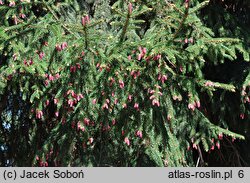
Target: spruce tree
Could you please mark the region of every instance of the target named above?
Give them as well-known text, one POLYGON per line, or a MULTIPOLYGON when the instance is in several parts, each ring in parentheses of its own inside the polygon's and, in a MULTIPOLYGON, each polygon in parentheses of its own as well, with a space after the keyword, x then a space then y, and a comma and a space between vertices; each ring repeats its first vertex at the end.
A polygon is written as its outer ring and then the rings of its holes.
POLYGON ((235 130, 238 124, 249 119, 249 92, 250 82, 249 49, 249 29, 244 30, 245 21, 242 26, 235 20, 236 29, 230 30, 224 20, 231 20, 235 17, 230 11, 217 1, 201 0, 178 0, 174 1, 164 0, 118 0, 114 1, 108 0, 85 1, 79 0, 52 0, 48 1, 26 0, 18 1, 0 0, 0 118, 1 122, 0 141, 2 161, 1 165, 22 166, 207 166, 204 157, 216 149, 220 149, 223 141, 245 140, 244 134, 235 130), (235 72, 226 69, 210 70, 223 63, 236 62, 241 59, 235 72), (213 15, 213 7, 221 8, 216 21, 213 15), (236 77, 241 70, 240 77, 222 78, 229 73, 236 77), (219 74, 216 78, 213 73, 219 74))

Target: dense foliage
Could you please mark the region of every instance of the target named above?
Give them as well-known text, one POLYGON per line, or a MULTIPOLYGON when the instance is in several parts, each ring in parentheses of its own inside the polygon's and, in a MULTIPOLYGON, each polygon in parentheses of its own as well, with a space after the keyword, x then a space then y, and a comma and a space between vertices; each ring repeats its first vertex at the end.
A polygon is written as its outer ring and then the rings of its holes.
MULTIPOLYGON (((192 0, 135 0, 131 1, 119 0, 64 0, 51 0, 47 1, 27 0, 14 1, 0 0, 0 124, 1 166, 179 166, 206 166, 214 156, 222 155, 221 148, 226 158, 231 157, 227 165, 243 166, 248 157, 241 157, 239 150, 239 141, 249 138, 249 133, 250 73, 249 56, 250 32, 249 28, 250 22, 248 1, 192 0)), ((222 158, 219 162, 227 163, 222 158)))

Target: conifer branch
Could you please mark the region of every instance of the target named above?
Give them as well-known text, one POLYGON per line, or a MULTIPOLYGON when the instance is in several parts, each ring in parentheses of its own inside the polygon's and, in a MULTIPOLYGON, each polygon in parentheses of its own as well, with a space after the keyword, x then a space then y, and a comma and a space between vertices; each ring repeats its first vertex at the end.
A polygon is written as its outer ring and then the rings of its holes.
POLYGON ((14 39, 27 34, 28 33, 34 30, 35 29, 32 28, 28 29, 21 31, 17 34, 11 37, 6 40, 5 41, 5 42, 9 42, 14 39))
POLYGON ((175 39, 181 30, 189 14, 189 0, 187 3, 187 8, 186 6, 185 12, 183 16, 180 24, 178 28, 173 36, 173 39, 175 39))
POLYGON ((129 23, 129 17, 128 15, 124 26, 119 40, 120 40, 119 43, 122 43, 124 39, 126 33, 129 23))
POLYGON ((204 39, 200 39, 205 43, 240 43, 240 39, 232 38, 210 38, 212 39, 206 38, 202 38, 204 39))
POLYGON ((27 21, 29 22, 21 24, 10 26, 9 27, 4 29, 5 33, 6 32, 18 29, 25 28, 26 26, 30 26, 30 24, 34 21, 36 17, 34 16, 33 16, 27 21))
MULTIPOLYGON (((76 29, 81 32, 82 31, 83 33, 82 28, 83 27, 75 24, 74 24, 65 24, 65 26, 66 26, 73 29, 74 31, 76 29)), ((99 24, 104 22, 104 19, 100 19, 100 20, 93 22, 95 23, 90 23, 88 24, 88 28, 94 27, 95 26, 99 24)))
POLYGON ((89 45, 88 40, 88 33, 87 26, 84 26, 83 28, 84 32, 85 42, 85 49, 88 49, 88 43, 89 45))
POLYGON ((203 8, 209 4, 210 0, 207 0, 201 3, 195 7, 190 9, 190 14, 194 13, 198 11, 203 8))
POLYGON ((76 36, 75 33, 68 29, 66 25, 65 24, 61 22, 59 18, 53 10, 47 3, 43 1, 43 3, 45 6, 53 16, 62 26, 66 31, 73 35, 74 35, 74 37, 78 38, 78 36, 76 36))
POLYGON ((186 14, 174 4, 169 2, 167 1, 169 0, 165 0, 165 1, 167 5, 168 6, 173 8, 182 15, 186 14))
MULTIPOLYGON (((119 39, 119 44, 120 44, 124 41, 125 35, 127 31, 129 25, 130 17, 131 19, 132 8, 130 13, 129 9, 128 11, 125 23, 123 27, 121 35, 119 39)), ((130 5, 132 6, 131 3, 130 5)))
POLYGON ((204 160, 201 149, 199 143, 197 146, 200 160, 199 164, 198 162, 196 167, 200 164, 203 168, 204 164, 204 160))
MULTIPOLYGON (((233 142, 236 138, 244 140, 244 137, 227 129, 231 124, 248 119, 250 98, 249 93, 250 80, 249 67, 244 61, 249 61, 249 51, 238 24, 232 21, 238 27, 235 32, 232 27, 228 31, 228 22, 222 23, 232 15, 222 13, 220 30, 210 24, 215 17, 206 16, 207 12, 211 13, 210 8, 216 7, 213 3, 207 7, 208 0, 191 3, 197 5, 188 9, 190 0, 136 1, 136 8, 133 12, 132 2, 125 8, 128 1, 114 0, 114 11, 111 11, 110 0, 104 0, 94 3, 95 9, 88 2, 68 1, 68 4, 54 0, 32 1, 23 0, 23 2, 0 0, 0 16, 4 16, 0 22, 0 100, 1 120, 7 122, 0 127, 0 142, 7 139, 9 143, 6 152, 13 161, 8 166, 26 165, 31 166, 104 166, 141 166, 202 166, 207 164, 203 158, 209 150, 219 149, 223 134, 233 142), (222 59, 241 60, 233 65, 233 72, 228 68, 220 70, 222 59), (89 14, 81 19, 81 27, 78 23, 80 14, 86 10, 95 21, 89 21, 89 14), (198 161, 192 157, 192 151, 198 151, 198 161), (103 22, 102 17, 106 22, 95 31, 95 25, 103 22), (20 134, 17 139, 16 132, 24 131, 25 135, 20 134), (202 7, 208 8, 203 13, 199 13, 202 7), (145 13, 152 9, 147 7, 153 7, 153 12, 145 13), (115 27, 108 23, 113 20, 115 27), (6 124, 12 125, 7 131, 6 124), (32 14, 37 18, 32 22, 32 14), (217 32, 224 36, 219 38, 217 32), (204 78, 214 78, 209 81, 204 78), (239 97, 229 97, 233 94, 239 97), (225 81, 223 83, 212 81, 225 81), (137 31, 138 26, 141 30, 137 31)), ((236 155, 238 162, 242 158, 236 155)), ((6 157, 1 163, 5 165, 6 157)), ((228 144, 223 143, 223 149, 228 144)))

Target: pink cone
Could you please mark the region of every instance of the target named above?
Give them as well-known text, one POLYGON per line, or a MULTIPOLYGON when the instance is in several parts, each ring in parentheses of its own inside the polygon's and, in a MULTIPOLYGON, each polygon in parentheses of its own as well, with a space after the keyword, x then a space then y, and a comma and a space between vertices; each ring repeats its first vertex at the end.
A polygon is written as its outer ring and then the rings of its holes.
POLYGON ((131 16, 132 13, 132 9, 133 9, 132 7, 132 3, 129 3, 128 8, 128 12, 131 16))
POLYGON ((219 134, 218 135, 218 139, 221 140, 223 139, 223 134, 221 133, 219 134))
POLYGON ((42 60, 44 58, 45 54, 44 52, 40 52, 39 55, 39 59, 42 60))
POLYGON ((92 100, 92 104, 96 104, 96 101, 98 100, 94 99, 92 100))
POLYGON ((188 109, 191 109, 193 112, 195 109, 195 108, 194 104, 188 104, 188 109))
POLYGON ((58 99, 55 98, 54 100, 54 104, 58 104, 58 99))
POLYGON ((89 139, 89 143, 92 144, 94 139, 92 137, 90 138, 89 139))
POLYGON ((62 51, 63 49, 67 48, 68 44, 67 46, 67 42, 63 42, 61 46, 62 51))
POLYGON ((139 105, 140 104, 136 103, 135 102, 134 107, 137 111, 139 109, 139 105))
POLYGON ((121 80, 119 80, 119 85, 121 89, 124 88, 124 82, 121 80))
POLYGON ((130 139, 129 141, 128 137, 125 137, 124 141, 129 147, 130 143, 130 139))
POLYGON ((15 2, 16 1, 10 1, 9 3, 9 7, 12 7, 16 5, 15 2))
POLYGON ((140 138, 142 138, 142 132, 138 130, 136 133, 136 136, 140 138))

